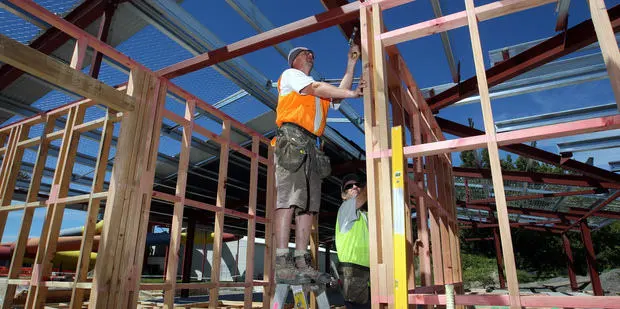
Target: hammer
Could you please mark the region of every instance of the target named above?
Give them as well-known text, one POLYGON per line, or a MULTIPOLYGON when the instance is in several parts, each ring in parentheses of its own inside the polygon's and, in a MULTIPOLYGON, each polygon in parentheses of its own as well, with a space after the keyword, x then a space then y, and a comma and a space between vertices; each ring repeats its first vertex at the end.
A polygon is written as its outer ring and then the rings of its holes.
MULTIPOLYGON (((350 47, 351 47, 353 43, 355 36, 358 30, 358 27, 356 26, 354 26, 352 34, 348 41, 349 48, 350 47)), ((351 55, 355 58, 357 58, 357 52, 355 52, 351 55)))

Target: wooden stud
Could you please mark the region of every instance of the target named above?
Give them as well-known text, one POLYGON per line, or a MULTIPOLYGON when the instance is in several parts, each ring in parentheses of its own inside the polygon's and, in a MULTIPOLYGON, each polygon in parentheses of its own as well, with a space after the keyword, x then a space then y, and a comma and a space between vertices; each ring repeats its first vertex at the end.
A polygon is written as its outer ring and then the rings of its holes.
POLYGON ((268 284, 264 286, 263 295, 263 309, 268 309, 275 290, 274 272, 275 256, 275 229, 273 217, 275 209, 276 196, 275 177, 274 147, 268 144, 268 158, 267 173, 265 217, 270 219, 265 226, 265 236, 264 271, 263 280, 268 284))
POLYGON ((195 101, 186 101, 185 118, 186 122, 183 126, 183 134, 181 146, 177 176, 176 192, 175 195, 178 200, 174 204, 172 223, 170 231, 170 241, 165 283, 171 287, 164 292, 164 308, 170 309, 174 308, 174 298, 176 291, 178 264, 181 240, 181 234, 188 174, 189 161, 191 148, 192 130, 194 121, 195 101))
POLYGON ((80 282, 87 280, 87 276, 89 268, 92 249, 93 240, 96 230, 97 218, 102 200, 93 196, 94 194, 102 192, 104 188, 105 177, 113 134, 114 124, 113 119, 114 113, 109 110, 104 120, 99 147, 99 152, 97 158, 91 191, 91 195, 88 201, 86 220, 82 236, 82 242, 80 248, 80 253, 76 267, 76 273, 74 283, 76 284, 72 291, 70 308, 75 309, 82 308, 84 296, 84 290, 77 287, 80 282))
MULTIPOLYGON (((429 212, 431 249, 433 272, 433 283, 436 285, 443 285, 445 281, 443 271, 443 267, 441 244, 441 233, 439 225, 440 224, 439 215, 436 210, 432 210, 429 212)), ((435 156, 427 157, 428 164, 432 169, 427 173, 428 189, 431 196, 437 203, 437 182, 435 172, 435 162, 438 158, 435 156)))
MULTIPOLYGON (((319 230, 318 232, 319 224, 319 215, 317 214, 313 216, 312 221, 310 237, 310 252, 312 260, 311 264, 314 269, 319 270, 319 230)), ((310 308, 317 309, 318 305, 316 299, 317 294, 313 291, 311 291, 310 304, 310 308)))
MULTIPOLYGON (((420 268, 421 286, 426 286, 431 285, 431 280, 432 276, 431 269, 429 239, 428 216, 428 210, 426 204, 426 199, 420 194, 418 197, 416 209, 417 209, 417 214, 416 218, 417 222, 417 233, 421 245, 418 249, 420 268)), ((413 129, 412 136, 414 140, 414 144, 422 144, 422 130, 420 121, 421 117, 419 111, 416 111, 412 117, 413 129)), ((414 159, 414 163, 416 184, 421 191, 425 192, 424 184, 423 161, 423 157, 414 159)))
POLYGON ((496 201, 498 217, 498 221, 500 225, 500 232, 510 298, 510 305, 512 309, 521 307, 520 300, 520 296, 512 242, 510 230, 508 214, 500 163, 498 148, 492 112, 486 75, 483 61, 482 52, 477 22, 473 0, 465 0, 469 27, 477 78, 482 108, 491 168, 494 192, 496 197, 496 201))
POLYGON ((607 70, 612 89, 614 94, 618 109, 620 112, 620 53, 616 39, 605 4, 604 0, 588 0, 592 20, 607 70))
MULTIPOLYGON (((224 225, 224 212, 218 212, 215 217, 214 230, 213 255, 211 276, 211 280, 215 285, 215 287, 210 289, 209 299, 210 303, 209 308, 215 308, 218 306, 218 302, 220 275, 222 241, 222 237, 224 225)), ((221 144, 220 155, 219 157, 220 161, 218 176, 218 184, 216 204, 219 208, 225 208, 226 192, 226 186, 228 171, 229 147, 229 142, 221 144)), ((222 128, 222 137, 226 140, 230 140, 231 129, 231 125, 230 121, 224 120, 222 128)))
POLYGON ((246 264, 245 279, 246 287, 244 293, 244 305, 246 308, 251 307, 253 299, 253 286, 250 285, 253 281, 254 273, 254 263, 256 224, 256 210, 257 202, 258 180, 258 173, 259 165, 258 161, 260 141, 257 137, 252 137, 252 153, 256 154, 251 158, 250 173, 250 185, 248 205, 248 213, 249 217, 248 221, 247 230, 246 264))

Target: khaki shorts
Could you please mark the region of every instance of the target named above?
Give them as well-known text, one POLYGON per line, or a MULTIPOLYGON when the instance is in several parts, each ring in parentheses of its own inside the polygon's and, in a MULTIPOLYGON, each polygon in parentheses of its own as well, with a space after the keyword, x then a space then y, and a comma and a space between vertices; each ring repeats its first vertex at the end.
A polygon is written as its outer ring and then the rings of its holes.
POLYGON ((321 190, 322 180, 315 166, 316 162, 317 149, 315 145, 316 138, 293 127, 284 126, 279 129, 278 137, 276 140, 276 149, 279 145, 278 138, 283 141, 282 137, 295 139, 299 143, 304 145, 305 153, 305 158, 299 167, 294 171, 282 167, 279 163, 278 151, 276 150, 275 160, 276 166, 276 174, 277 200, 276 205, 277 209, 295 207, 295 214, 306 213, 317 213, 320 208, 321 190))

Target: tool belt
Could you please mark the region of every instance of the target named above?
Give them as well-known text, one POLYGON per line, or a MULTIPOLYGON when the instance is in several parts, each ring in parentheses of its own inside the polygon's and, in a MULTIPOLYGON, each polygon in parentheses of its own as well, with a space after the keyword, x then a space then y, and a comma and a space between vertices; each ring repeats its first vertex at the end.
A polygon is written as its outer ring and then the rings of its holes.
POLYGON ((303 165, 306 160, 310 160, 310 168, 315 169, 321 179, 331 175, 331 161, 324 153, 314 145, 318 137, 307 130, 293 123, 283 123, 277 131, 276 145, 275 147, 276 163, 280 166, 292 172, 296 172, 303 165))

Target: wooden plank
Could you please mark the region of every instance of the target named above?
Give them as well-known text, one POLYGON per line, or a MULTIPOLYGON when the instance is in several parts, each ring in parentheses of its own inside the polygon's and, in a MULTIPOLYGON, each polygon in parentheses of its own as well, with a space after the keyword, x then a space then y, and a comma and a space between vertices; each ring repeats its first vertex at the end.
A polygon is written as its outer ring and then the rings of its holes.
MULTIPOLYGON (((256 225, 256 211, 258 187, 258 175, 259 165, 257 157, 253 157, 251 160, 250 171, 250 184, 248 206, 248 214, 250 217, 248 220, 247 231, 246 263, 245 279, 246 287, 244 291, 244 307, 251 307, 253 299, 253 286, 250 284, 253 282, 254 272, 254 264, 256 225)), ((257 154, 258 156, 259 151, 260 141, 258 137, 252 137, 252 153, 257 154)))
MULTIPOLYGON (((431 249, 433 272, 433 283, 436 285, 443 285, 444 283, 443 264, 441 250, 441 233, 439 225, 439 215, 436 210, 429 211, 431 249)), ((427 164, 433 169, 427 175, 428 191, 431 196, 436 199, 437 197, 437 182, 435 172, 435 162, 438 158, 434 156, 432 157, 427 157, 427 164)), ((429 133, 427 133, 427 141, 429 137, 429 133)))
POLYGON ((480 96, 485 128, 492 175, 493 185, 496 201, 502 248, 506 270, 507 281, 510 298, 510 307, 513 309, 520 308, 520 296, 513 248, 510 230, 507 206, 501 170, 496 134, 491 106, 482 50, 473 0, 465 0, 469 29, 480 96))
MULTIPOLYGON (((417 248, 419 258, 421 285, 424 286, 430 285, 432 276, 431 269, 430 250, 428 220, 428 209, 426 203, 426 198, 422 194, 418 194, 418 198, 416 204, 416 209, 417 233, 420 244, 417 248)), ((422 193, 426 192, 424 186, 423 159, 422 157, 414 159, 415 172, 414 174, 415 184, 422 193)), ((422 139, 421 116, 419 111, 416 111, 412 116, 413 130, 412 134, 413 144, 422 144, 422 139)))
POLYGON ((606 67, 619 112, 620 110, 620 53, 616 39, 605 4, 604 0, 588 0, 592 20, 606 67))
MULTIPOLYGON (((214 229, 213 254, 211 280, 216 286, 210 289, 209 297, 210 303, 210 308, 216 308, 218 305, 217 301, 218 301, 219 290, 218 285, 220 281, 221 256, 222 244, 222 237, 224 225, 224 212, 218 212, 215 216, 214 229)), ((229 143, 227 142, 220 145, 220 162, 218 174, 218 183, 216 201, 216 206, 223 209, 225 208, 226 194, 226 184, 228 176, 229 147, 229 143)), ((231 121, 224 121, 222 127, 222 137, 226 140, 230 140, 231 128, 231 121)))
MULTIPOLYGON (((27 307, 41 308, 45 302, 48 287, 43 286, 39 286, 40 281, 51 273, 52 261, 54 256, 64 213, 65 203, 61 202, 55 202, 52 204, 48 205, 47 213, 35 260, 32 278, 26 302, 27 307)), ((50 194, 50 199, 64 198, 68 195, 74 163, 77 152, 79 137, 79 133, 73 131, 73 127, 83 122, 85 110, 82 106, 77 106, 72 108, 68 115, 64 134, 59 152, 57 163, 50 194)))
MULTIPOLYGON (((263 309, 267 309, 271 306, 270 302, 275 291, 274 269, 275 261, 275 231, 274 220, 270 219, 266 225, 265 223, 265 237, 264 260, 263 270, 264 270, 263 280, 268 283, 266 284, 263 290, 263 309)), ((274 147, 268 144, 268 155, 267 174, 265 216, 267 218, 272 218, 275 211, 276 194, 275 179, 274 147)))
MULTIPOLYGON (((96 230, 97 217, 99 213, 101 198, 97 198, 92 195, 103 191, 111 144, 113 135, 114 125, 114 114, 109 110, 105 118, 104 116, 103 126, 96 163, 91 190, 91 195, 88 200, 87 210, 79 256, 76 266, 76 273, 74 281, 76 284, 81 281, 85 281, 87 278, 90 262, 93 240, 96 230)), ((82 308, 84 297, 84 290, 76 287, 72 289, 70 308, 75 309, 82 308)))
MULTIPOLYGON (((182 139, 177 176, 176 192, 176 196, 179 200, 174 203, 173 215, 170 236, 170 241, 165 283, 172 287, 164 292, 164 308, 171 309, 174 307, 174 299, 177 279, 179 254, 181 241, 181 233, 186 191, 189 167, 189 162, 192 138, 192 130, 194 121, 195 101, 188 101, 186 104, 182 139)), ((164 118, 166 113, 164 109, 164 118)))
MULTIPOLYGON (((381 243, 383 247, 382 257, 379 263, 385 267, 385 272, 381 274, 380 281, 385 289, 389 293, 394 290, 395 281, 394 278, 394 266, 392 228, 393 223, 390 179, 391 163, 388 158, 383 158, 379 160, 378 173, 379 196, 381 217, 379 226, 382 230, 382 238, 381 243)), ((381 44, 373 44, 372 73, 373 82, 375 123, 376 127, 374 137, 377 138, 375 146, 380 150, 385 150, 390 149, 390 142, 388 126, 388 108, 387 87, 385 75, 386 69, 386 60, 384 50, 381 44)), ((372 4, 372 37, 375 37, 381 33, 383 24, 381 9, 378 4, 372 4)), ((394 308, 394 303, 389 303, 387 308, 394 308)))
MULTIPOLYGON (((376 40, 381 40, 385 47, 411 40, 465 26, 467 25, 467 14, 465 10, 457 13, 447 15, 437 18, 384 33, 377 37, 376 40)), ((556 0, 501 0, 475 8, 475 13, 479 21, 482 21, 510 14, 549 3, 558 1, 556 0)))
POLYGON ((451 242, 448 228, 449 224, 448 220, 449 216, 449 204, 446 189, 445 168, 442 163, 441 159, 435 161, 435 168, 437 175, 438 198, 440 202, 446 210, 446 216, 438 216, 438 221, 441 238, 441 243, 442 265, 444 277, 444 284, 454 284, 452 269, 453 271, 452 252, 450 249, 451 242))
POLYGON ((129 111, 134 109, 135 102, 132 98, 101 82, 79 71, 75 70, 59 61, 36 50, 22 44, 4 35, 0 34, 0 61, 1 61, 41 79, 65 89, 120 111, 129 111))

